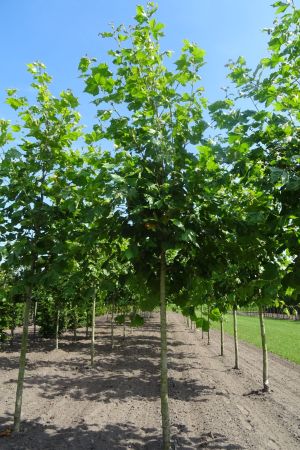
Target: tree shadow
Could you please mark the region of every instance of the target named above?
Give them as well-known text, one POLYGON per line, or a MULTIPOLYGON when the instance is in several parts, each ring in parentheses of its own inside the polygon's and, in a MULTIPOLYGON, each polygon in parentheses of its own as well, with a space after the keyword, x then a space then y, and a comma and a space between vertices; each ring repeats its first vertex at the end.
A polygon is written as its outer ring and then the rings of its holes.
MULTIPOLYGON (((0 438, 0 446, 2 450, 52 450, 56 449, 63 450, 126 450, 130 449, 143 450, 162 450, 162 439, 160 429, 143 427, 139 429, 132 423, 123 423, 109 424, 101 428, 95 424, 87 424, 83 421, 74 427, 60 428, 51 424, 46 426, 36 421, 24 421, 20 432, 9 436, 0 438)), ((230 450, 239 449, 244 448, 229 442, 227 437, 221 434, 204 433, 199 436, 193 436, 190 431, 186 426, 179 424, 172 425, 171 446, 172 450, 197 449, 203 448, 208 449, 226 449, 230 450)), ((7 430, 9 418, 0 420, 0 431, 7 430)))
MULTIPOLYGON (((25 389, 35 388, 38 396, 47 400, 66 397, 77 407, 75 402, 89 400, 91 409, 98 402, 126 401, 134 399, 150 401, 157 401, 160 393, 159 363, 160 339, 151 333, 159 333, 159 324, 151 322, 145 325, 143 335, 136 333, 133 329, 124 342, 121 333, 115 336, 115 351, 111 350, 109 331, 109 325, 103 321, 98 325, 95 349, 95 364, 92 369, 89 365, 89 355, 90 347, 89 340, 79 334, 76 342, 70 334, 61 337, 59 354, 53 351, 53 341, 37 339, 29 344, 34 354, 31 359, 29 355, 25 379, 25 389)), ((36 450, 93 449, 115 449, 124 450, 129 448, 154 450, 161 449, 161 431, 154 428, 137 428, 133 423, 123 423, 113 424, 102 427, 98 424, 88 425, 79 417, 75 427, 59 428, 51 424, 45 425, 39 421, 23 421, 23 431, 10 437, 0 439, 0 449, 36 450)), ((169 378, 169 398, 187 402, 207 402, 209 396, 219 395, 215 388, 201 384, 197 379, 179 379, 169 378)), ((210 439, 204 436, 189 437, 194 433, 183 425, 175 424, 173 428, 173 449, 210 448, 221 448, 236 449, 241 448, 227 441, 225 436, 217 435, 210 439), (205 447, 204 442, 209 446, 205 447)), ((172 347, 176 347, 190 345, 183 342, 169 338, 169 351, 171 356, 170 367, 172 371, 179 372, 200 367, 196 355, 189 352, 172 352, 172 347), (188 367, 182 362, 188 358, 189 362, 188 367)), ((0 367, 13 370, 18 369, 18 356, 11 354, 0 358, 0 367)), ((12 422, 12 417, 0 422, 1 429, 12 422)), ((8 379, 7 384, 17 381, 8 379)))
MULTIPOLYGON (((100 337, 101 341, 95 344, 95 364, 93 368, 89 365, 89 343, 82 341, 74 343, 65 338, 61 343, 59 352, 66 352, 66 355, 60 354, 60 359, 56 358, 59 354, 50 352, 52 359, 41 355, 41 359, 28 360, 24 385, 27 390, 33 387, 38 390, 38 395, 46 399, 53 399, 59 397, 66 397, 78 401, 84 400, 109 402, 115 400, 126 400, 130 398, 146 399, 150 401, 156 401, 160 396, 159 357, 160 352, 159 345, 160 341, 158 337, 149 335, 139 335, 132 333, 124 343, 121 335, 116 337, 116 349, 111 352, 110 338, 107 334, 100 337), (68 350, 69 346, 74 346, 74 344, 79 346, 80 351, 74 358, 68 350)), ((169 378, 169 397, 179 400, 195 402, 208 395, 215 395, 214 389, 203 385, 197 380, 184 379, 180 380, 169 378)), ((173 355, 169 365, 172 370, 180 372, 192 368, 192 362, 197 360, 194 354, 190 354, 188 367, 183 366, 182 359, 187 357, 187 353, 180 352, 173 355)), ((0 366, 4 365, 13 369, 18 369, 18 357, 8 358, 0 358, 0 366)), ((171 355, 172 346, 185 346, 183 342, 176 340, 169 339, 171 355)), ((150 328, 158 331, 160 325, 151 324, 150 328)), ((16 380, 9 379, 6 383, 16 382, 16 380)), ((145 326, 145 330, 148 334, 149 327, 145 326)), ((44 345, 39 352, 44 353, 44 345)))

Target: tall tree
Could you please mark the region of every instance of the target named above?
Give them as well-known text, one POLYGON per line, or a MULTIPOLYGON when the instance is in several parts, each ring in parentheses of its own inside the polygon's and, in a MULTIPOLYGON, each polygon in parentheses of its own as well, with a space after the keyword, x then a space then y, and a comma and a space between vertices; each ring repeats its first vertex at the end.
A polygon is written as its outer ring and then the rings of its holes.
POLYGON ((5 252, 3 267, 8 268, 19 274, 19 284, 23 291, 26 299, 24 311, 23 331, 14 420, 14 430, 19 432, 20 424, 23 386, 26 356, 29 317, 31 306, 31 300, 33 289, 38 286, 44 274, 46 265, 51 253, 53 242, 53 231, 60 217, 59 212, 52 198, 55 182, 53 178, 55 170, 58 166, 67 166, 70 161, 69 149, 81 134, 79 123, 80 115, 74 109, 79 103, 70 90, 61 93, 59 98, 53 97, 48 88, 52 78, 45 72, 45 66, 41 63, 28 64, 28 70, 33 78, 32 87, 36 93, 35 103, 31 105, 25 97, 18 96, 16 89, 7 89, 7 102, 18 114, 18 123, 11 126, 11 130, 16 134, 15 142, 6 149, 0 166, 0 188, 2 203, 2 237, 5 242, 5 252))
POLYGON ((160 300, 161 322, 161 402, 163 437, 163 449, 170 449, 170 426, 168 406, 167 375, 166 281, 168 277, 168 253, 170 249, 183 248, 187 243, 196 242, 195 232, 189 227, 189 217, 193 211, 194 203, 187 191, 187 174, 196 157, 189 151, 189 145, 200 143, 206 126, 202 111, 206 103, 202 95, 199 72, 204 62, 204 51, 194 44, 185 41, 180 57, 175 61, 175 71, 169 69, 172 52, 161 50, 159 42, 163 34, 163 25, 154 18, 156 7, 150 2, 147 7, 137 6, 134 26, 128 27, 120 26, 101 36, 114 39, 116 46, 108 52, 112 59, 111 65, 102 62, 98 64, 85 57, 81 59, 79 67, 85 80, 85 91, 94 96, 100 122, 94 126, 90 139, 109 139, 114 141, 116 154, 116 168, 113 176, 123 215, 123 235, 131 240, 127 254, 136 266, 143 261, 143 271, 148 277, 160 300))

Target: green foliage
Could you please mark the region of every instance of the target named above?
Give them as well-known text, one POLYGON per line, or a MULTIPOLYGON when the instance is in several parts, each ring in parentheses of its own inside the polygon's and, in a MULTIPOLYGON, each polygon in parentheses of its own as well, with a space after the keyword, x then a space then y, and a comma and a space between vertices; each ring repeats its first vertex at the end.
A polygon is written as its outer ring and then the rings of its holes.
POLYGON ((83 56, 78 67, 88 93, 97 109, 97 122, 85 136, 81 131, 78 98, 68 89, 55 98, 50 91, 51 78, 42 63, 28 64, 35 96, 33 105, 15 89, 8 89, 6 102, 17 115, 14 123, 0 119, 0 144, 3 154, 0 164, 0 205, 1 271, 11 279, 2 284, 0 296, 0 331, 19 322, 25 290, 30 286, 39 297, 38 320, 43 336, 54 336, 57 307, 61 310, 60 328, 73 327, 86 322, 92 299, 96 298, 98 311, 115 309, 123 312, 114 319, 120 325, 131 310, 131 326, 140 326, 142 319, 135 311, 150 311, 159 305, 159 266, 161 253, 166 254, 168 299, 199 327, 208 332, 209 321, 219 321, 229 307, 250 304, 265 305, 291 297, 296 303, 300 292, 300 247, 299 98, 299 11, 292 2, 275 1, 277 18, 269 32, 268 52, 253 71, 242 56, 228 64, 231 87, 224 98, 209 105, 204 95, 200 75, 206 52, 185 39, 180 55, 173 61, 171 51, 160 48, 165 26, 156 20, 157 6, 151 2, 144 6, 137 6, 134 24, 128 28, 122 25, 100 35, 112 43, 106 62, 83 56), (215 140, 207 139, 206 107, 214 124, 215 140), (116 150, 112 153, 101 150, 97 143, 105 140, 112 141, 116 150), (16 284, 20 303, 11 290, 12 274, 17 274, 16 284), (75 149, 80 139, 84 142, 80 152, 75 149))
POLYGON ((115 322, 119 325, 123 325, 125 323, 126 317, 123 313, 122 315, 119 315, 114 318, 115 322))
POLYGON ((141 316, 137 314, 132 314, 130 317, 130 326, 133 327, 140 327, 144 325, 144 318, 141 316))
POLYGON ((210 328, 210 322, 207 320, 203 318, 202 321, 202 329, 204 332, 208 332, 210 328))
POLYGON ((220 320, 222 316, 219 310, 219 308, 213 308, 210 312, 209 316, 210 320, 215 321, 220 321, 220 320))

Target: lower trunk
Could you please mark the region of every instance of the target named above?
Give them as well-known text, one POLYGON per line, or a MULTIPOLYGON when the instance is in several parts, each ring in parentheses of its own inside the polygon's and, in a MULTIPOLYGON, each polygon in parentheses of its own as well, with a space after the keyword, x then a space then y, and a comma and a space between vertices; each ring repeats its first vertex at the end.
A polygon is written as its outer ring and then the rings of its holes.
MULTIPOLYGON (((123 330, 123 340, 125 340, 126 334, 126 322, 124 317, 123 330)), ((125 314, 124 315, 125 317, 125 314)))
POLYGON ((268 368, 268 356, 266 339, 265 326, 264 319, 263 310, 261 306, 259 306, 259 317, 260 321, 261 339, 262 343, 263 361, 263 391, 265 392, 269 392, 270 387, 269 389, 268 368))
POLYGON ((77 313, 76 310, 73 314, 73 333, 74 341, 78 340, 77 339, 77 313))
POLYGON ((37 309, 37 301, 35 301, 34 308, 34 316, 33 320, 34 330, 33 329, 34 340, 36 337, 36 325, 37 309))
POLYGON ((161 411, 162 421, 163 443, 163 450, 170 450, 170 421, 169 417, 168 394, 168 379, 167 356, 167 329, 166 306, 166 294, 165 290, 166 280, 166 267, 165 252, 162 250, 160 260, 160 323, 161 345, 160 370, 161 392, 161 411))
POLYGON ((221 341, 221 356, 224 356, 224 329, 223 316, 220 321, 221 341))
POLYGON ((20 429, 21 413, 24 378, 25 373, 26 359, 27 346, 28 338, 28 333, 29 321, 31 305, 31 288, 27 293, 26 303, 24 308, 23 331, 22 338, 20 355, 19 364, 19 369, 17 385, 16 397, 14 417, 14 431, 19 433, 20 429))
POLYGON ((56 341, 55 346, 56 350, 58 349, 59 345, 59 322, 60 316, 59 309, 57 310, 56 323, 56 333, 55 337, 57 339, 55 339, 56 341))
POLYGON ((13 325, 10 329, 10 337, 11 335, 10 341, 10 345, 13 345, 14 341, 14 332, 15 328, 13 325))
POLYGON ((91 343, 91 366, 95 365, 94 364, 94 356, 95 350, 94 352, 95 336, 95 319, 96 303, 96 299, 95 294, 93 298, 92 313, 92 324, 91 343))
POLYGON ((90 311, 86 310, 86 332, 85 332, 86 334, 86 338, 88 338, 89 332, 89 312, 90 311))
POLYGON ((207 336, 208 338, 207 345, 210 345, 210 310, 208 307, 208 336, 207 336))
MULTIPOLYGON (((203 320, 203 305, 201 305, 201 317, 203 320)), ((201 330, 202 334, 202 339, 204 339, 204 335, 203 326, 201 330)))
POLYGON ((114 349, 114 305, 112 305, 111 316, 111 348, 114 349))
POLYGON ((234 369, 239 369, 239 358, 238 341, 237 322, 237 309, 235 305, 233 308, 233 313, 234 331, 234 338, 235 356, 235 362, 234 369))

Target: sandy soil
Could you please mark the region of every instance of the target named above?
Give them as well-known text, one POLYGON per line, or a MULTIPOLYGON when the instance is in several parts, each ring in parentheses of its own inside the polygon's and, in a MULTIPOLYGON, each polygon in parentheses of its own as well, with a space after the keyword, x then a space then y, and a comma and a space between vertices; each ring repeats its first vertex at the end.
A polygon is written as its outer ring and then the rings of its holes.
MULTIPOLYGON (((110 350, 109 325, 103 318, 97 320, 96 365, 92 370, 89 366, 89 344, 82 329, 76 343, 71 336, 63 336, 60 350, 53 350, 53 341, 39 340, 30 342, 23 403, 23 424, 21 433, 8 437, 0 437, 0 448, 20 450, 57 450, 72 449, 77 450, 144 449, 155 450, 161 447, 159 384, 159 316, 155 313, 142 330, 129 331, 126 340, 122 340, 122 330, 117 331, 115 351, 110 350)), ((232 369, 234 359, 232 337, 226 337, 225 357, 219 357, 219 332, 212 331, 212 343, 208 346, 201 338, 201 332, 188 330, 183 317, 174 313, 169 313, 169 325, 170 411, 172 426, 172 444, 174 449, 250 449, 261 450, 274 449, 291 450, 300 448, 300 367, 274 356, 270 355, 270 380, 272 392, 264 396, 258 392, 261 386, 261 352, 253 346, 241 343, 240 372, 232 369)), ((0 434, 12 424, 18 362, 18 347, 0 352, 0 434)))

